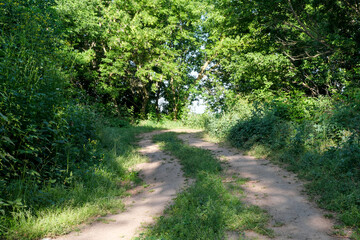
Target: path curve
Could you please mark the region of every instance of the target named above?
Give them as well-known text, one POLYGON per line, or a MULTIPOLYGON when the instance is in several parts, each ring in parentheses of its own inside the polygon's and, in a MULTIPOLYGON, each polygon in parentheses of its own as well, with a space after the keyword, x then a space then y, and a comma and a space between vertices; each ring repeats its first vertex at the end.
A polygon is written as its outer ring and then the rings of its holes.
POLYGON ((82 228, 80 232, 73 232, 67 235, 57 238, 57 240, 127 240, 137 236, 142 229, 142 226, 150 224, 154 222, 154 217, 160 216, 165 208, 182 188, 186 186, 186 182, 182 172, 180 164, 171 156, 161 151, 158 145, 152 142, 152 137, 168 130, 156 131, 139 135, 140 139, 139 144, 140 148, 139 152, 149 158, 149 162, 136 165, 135 170, 139 170, 141 176, 145 183, 150 186, 145 188, 140 186, 142 191, 125 199, 125 211, 115 215, 110 215, 102 218, 102 221, 98 221, 82 228))
MULTIPOLYGON (((225 160, 229 165, 228 170, 234 174, 238 174, 242 177, 250 180, 244 187, 246 195, 244 200, 250 204, 258 206, 268 211, 272 218, 270 227, 275 231, 275 239, 317 240, 340 239, 332 236, 334 222, 324 217, 326 212, 316 207, 313 203, 309 202, 306 195, 302 194, 304 191, 304 185, 296 178, 295 174, 289 172, 277 166, 272 164, 267 160, 242 155, 238 150, 222 147, 217 144, 202 140, 191 134, 183 134, 179 137, 187 143, 192 146, 212 151, 218 157, 225 160)), ((268 239, 265 237, 256 235, 257 239, 268 239)), ((246 235, 252 235, 252 233, 246 235)))
MULTIPOLYGON (((331 235, 334 222, 323 217, 325 212, 318 208, 312 203, 308 201, 306 196, 302 194, 304 189, 302 184, 295 175, 286 171, 264 159, 260 160, 249 156, 244 156, 237 150, 223 147, 196 137, 197 130, 181 129, 155 131, 139 135, 141 139, 139 143, 140 148, 139 152, 149 158, 149 162, 137 165, 135 169, 140 170, 142 178, 149 186, 141 192, 128 197, 125 201, 126 211, 115 215, 111 215, 103 218, 106 223, 97 222, 85 227, 78 233, 73 232, 56 240, 97 240, 101 239, 108 240, 131 239, 136 236, 143 230, 142 226, 154 223, 154 217, 161 215, 166 207, 181 189, 187 186, 180 164, 171 156, 161 151, 158 145, 152 142, 152 136, 165 132, 176 132, 181 133, 180 138, 186 143, 192 146, 209 150, 221 159, 225 159, 228 165, 227 174, 239 175, 250 180, 244 187, 246 194, 244 201, 250 204, 255 205, 267 210, 272 217, 271 227, 275 233, 275 239, 318 240, 339 239, 331 235)), ((268 239, 265 237, 247 231, 246 236, 250 239, 268 239)))

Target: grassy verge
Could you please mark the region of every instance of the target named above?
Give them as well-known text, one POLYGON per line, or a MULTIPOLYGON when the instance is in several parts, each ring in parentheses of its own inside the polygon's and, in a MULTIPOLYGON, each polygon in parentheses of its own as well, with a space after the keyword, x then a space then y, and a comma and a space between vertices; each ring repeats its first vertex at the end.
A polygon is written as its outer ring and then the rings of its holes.
POLYGON ((139 239, 224 239, 227 231, 235 231, 240 233, 246 230, 251 230, 268 236, 272 236, 271 230, 267 229, 266 225, 269 219, 264 211, 256 207, 249 207, 242 203, 236 193, 239 193, 238 184, 240 183, 234 176, 234 181, 229 184, 223 184, 225 177, 219 160, 212 155, 209 151, 189 146, 182 143, 177 137, 175 133, 165 133, 154 137, 155 141, 159 142, 163 150, 168 151, 181 161, 185 175, 195 179, 195 183, 186 190, 178 195, 174 202, 174 204, 167 209, 164 216, 160 217, 156 225, 150 228, 139 239))
MULTIPOLYGON (((173 129, 190 128, 181 121, 174 121, 166 119, 161 119, 160 121, 154 120, 144 120, 139 123, 139 126, 146 127, 150 127, 162 129, 173 129)), ((194 128, 193 126, 192 128, 194 128)))
POLYGON ((331 217, 336 218, 341 223, 335 233, 343 236, 348 235, 348 227, 354 231, 352 239, 360 239, 360 141, 358 99, 342 101, 328 98, 313 98, 303 97, 299 98, 295 96, 284 99, 276 98, 263 103, 240 101, 236 107, 225 113, 202 115, 189 115, 185 125, 201 127, 212 137, 218 138, 217 142, 220 141, 229 143, 233 146, 250 155, 261 158, 266 158, 277 164, 281 165, 296 174, 307 182, 306 187, 309 194, 317 203, 322 208, 335 212, 331 217))
POLYGON ((344 137, 342 132, 337 132, 333 129, 327 130, 325 125, 316 124, 309 122, 296 123, 283 120, 278 117, 271 115, 266 115, 262 118, 256 117, 251 118, 245 121, 241 121, 232 129, 228 138, 233 145, 252 155, 259 157, 265 157, 278 164, 283 165, 289 170, 297 173, 299 177, 308 181, 306 185, 308 192, 316 201, 320 207, 336 212, 336 218, 340 220, 344 226, 334 226, 338 229, 335 233, 341 236, 346 236, 348 232, 341 229, 346 226, 353 228, 354 232, 351 239, 359 239, 360 227, 360 170, 359 165, 360 147, 358 137, 355 133, 349 137, 344 137))
POLYGON ((88 167, 84 165, 74 172, 66 179, 67 183, 49 183, 43 186, 39 186, 23 179, 24 180, 14 181, 7 187, 7 191, 12 191, 12 194, 22 199, 26 199, 25 204, 11 210, 11 215, 0 216, 0 223, 2 235, 0 239, 38 239, 44 237, 50 237, 63 234, 76 229, 77 225, 94 220, 99 216, 117 212, 123 209, 121 197, 125 195, 132 182, 140 181, 136 172, 129 172, 127 168, 140 162, 146 161, 136 151, 134 144, 137 134, 153 130, 151 127, 127 127, 123 128, 115 127, 104 127, 98 134, 100 137, 100 142, 96 151, 102 155, 98 163, 88 167))

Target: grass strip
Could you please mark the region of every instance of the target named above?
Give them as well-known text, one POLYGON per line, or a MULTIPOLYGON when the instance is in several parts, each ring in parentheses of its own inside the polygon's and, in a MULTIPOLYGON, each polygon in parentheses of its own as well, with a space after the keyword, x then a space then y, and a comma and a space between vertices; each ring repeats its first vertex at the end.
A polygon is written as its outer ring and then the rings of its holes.
POLYGON ((154 136, 154 140, 159 143, 162 149, 169 152, 180 160, 185 175, 196 180, 187 190, 179 194, 172 205, 165 211, 165 215, 160 217, 155 225, 151 227, 143 234, 138 238, 147 240, 154 239, 165 239, 169 240, 176 239, 225 239, 227 231, 235 231, 240 233, 246 230, 251 230, 264 235, 272 237, 272 231, 266 228, 269 218, 267 214, 259 208, 254 206, 246 206, 233 191, 222 182, 224 178, 220 161, 212 155, 210 151, 188 146, 178 139, 176 133, 165 133, 154 136))

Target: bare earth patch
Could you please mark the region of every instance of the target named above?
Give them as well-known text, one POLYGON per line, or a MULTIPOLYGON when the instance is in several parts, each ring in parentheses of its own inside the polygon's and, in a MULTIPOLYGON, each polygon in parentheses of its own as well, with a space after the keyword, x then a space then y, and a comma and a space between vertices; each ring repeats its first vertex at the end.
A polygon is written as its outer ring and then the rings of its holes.
POLYGON ((154 222, 154 217, 160 216, 165 208, 182 188, 187 184, 182 172, 180 164, 171 156, 161 151, 158 146, 152 142, 152 136, 165 131, 155 131, 150 133, 146 133, 139 136, 142 139, 139 141, 140 153, 145 155, 149 158, 149 162, 145 163, 139 164, 133 169, 140 170, 140 174, 146 185, 134 189, 129 193, 132 195, 125 199, 125 211, 115 215, 111 215, 101 218, 101 221, 97 221, 83 228, 78 232, 74 232, 56 239, 59 240, 108 240, 131 239, 139 234, 142 229, 142 226, 150 224, 154 222))
MULTIPOLYGON (((326 212, 316 207, 313 203, 309 202, 306 195, 302 194, 304 191, 303 184, 297 179, 295 175, 286 171, 264 159, 258 159, 240 154, 236 149, 231 149, 220 146, 214 143, 208 142, 198 138, 192 134, 184 134, 179 137, 192 146, 210 150, 218 157, 228 162, 229 167, 227 170, 228 174, 239 175, 250 180, 244 186, 246 196, 244 200, 250 204, 258 206, 268 211, 272 218, 271 227, 275 233, 275 239, 317 240, 324 239, 339 239, 336 237, 332 236, 334 222, 324 217, 326 212)), ((245 234, 248 238, 263 239, 267 238, 250 232, 245 234)))
MULTIPOLYGON (((154 223, 154 217, 160 216, 171 201, 181 189, 187 185, 179 163, 171 156, 161 151, 158 146, 152 142, 152 136, 169 131, 188 133, 179 136, 192 146, 210 150, 217 156, 227 162, 226 175, 236 175, 250 180, 244 186, 246 193, 244 201, 249 204, 256 205, 268 211, 272 218, 271 227, 275 233, 275 239, 295 239, 299 240, 312 239, 338 239, 332 235, 334 222, 324 217, 325 212, 317 208, 314 204, 309 202, 303 193, 303 186, 294 175, 270 163, 266 160, 260 160, 240 154, 237 150, 221 147, 214 143, 208 142, 196 137, 195 130, 178 129, 172 130, 156 131, 140 135, 140 153, 149 157, 149 162, 137 165, 135 169, 140 171, 141 176, 147 185, 135 188, 131 191, 131 195, 125 201, 126 210, 121 213, 105 217, 101 220, 83 228, 78 232, 74 232, 57 239, 60 240, 100 240, 131 239, 139 234, 143 230, 142 226, 154 223)), ((267 239, 266 237, 250 232, 245 232, 246 239, 267 239)), ((236 233, 228 232, 228 239, 238 239, 241 237, 236 233)))

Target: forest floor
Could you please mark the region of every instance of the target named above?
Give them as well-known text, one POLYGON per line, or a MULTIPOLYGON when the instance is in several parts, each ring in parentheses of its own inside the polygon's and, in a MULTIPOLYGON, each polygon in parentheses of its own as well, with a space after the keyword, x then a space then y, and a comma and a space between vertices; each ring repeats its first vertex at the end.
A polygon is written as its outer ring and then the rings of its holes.
MULTIPOLYGON (((139 138, 140 153, 148 157, 149 161, 136 166, 136 170, 140 170, 140 175, 145 184, 133 188, 125 200, 126 210, 118 214, 99 218, 96 222, 90 225, 80 227, 78 231, 56 239, 61 240, 95 240, 104 239, 108 240, 123 239, 131 239, 139 235, 143 231, 145 226, 156 222, 156 217, 160 216, 177 193, 189 185, 192 181, 184 177, 179 163, 174 157, 160 150, 159 146, 151 141, 154 135, 169 131, 183 133, 178 136, 188 145, 209 150, 222 161, 226 175, 231 176, 238 175, 249 180, 242 187, 245 191, 244 202, 250 205, 256 205, 266 210, 271 217, 271 220, 268 227, 274 231, 274 239, 338 239, 334 234, 334 221, 324 216, 332 215, 316 207, 314 203, 310 202, 304 191, 303 183, 297 179, 295 175, 286 171, 264 159, 259 159, 242 155, 238 150, 211 142, 201 138, 201 131, 185 129, 174 129, 170 130, 162 130, 141 134, 139 138)), ((268 237, 249 231, 245 233, 245 239, 268 239, 268 237)), ((238 233, 232 232, 227 234, 229 239, 242 239, 238 233)))

